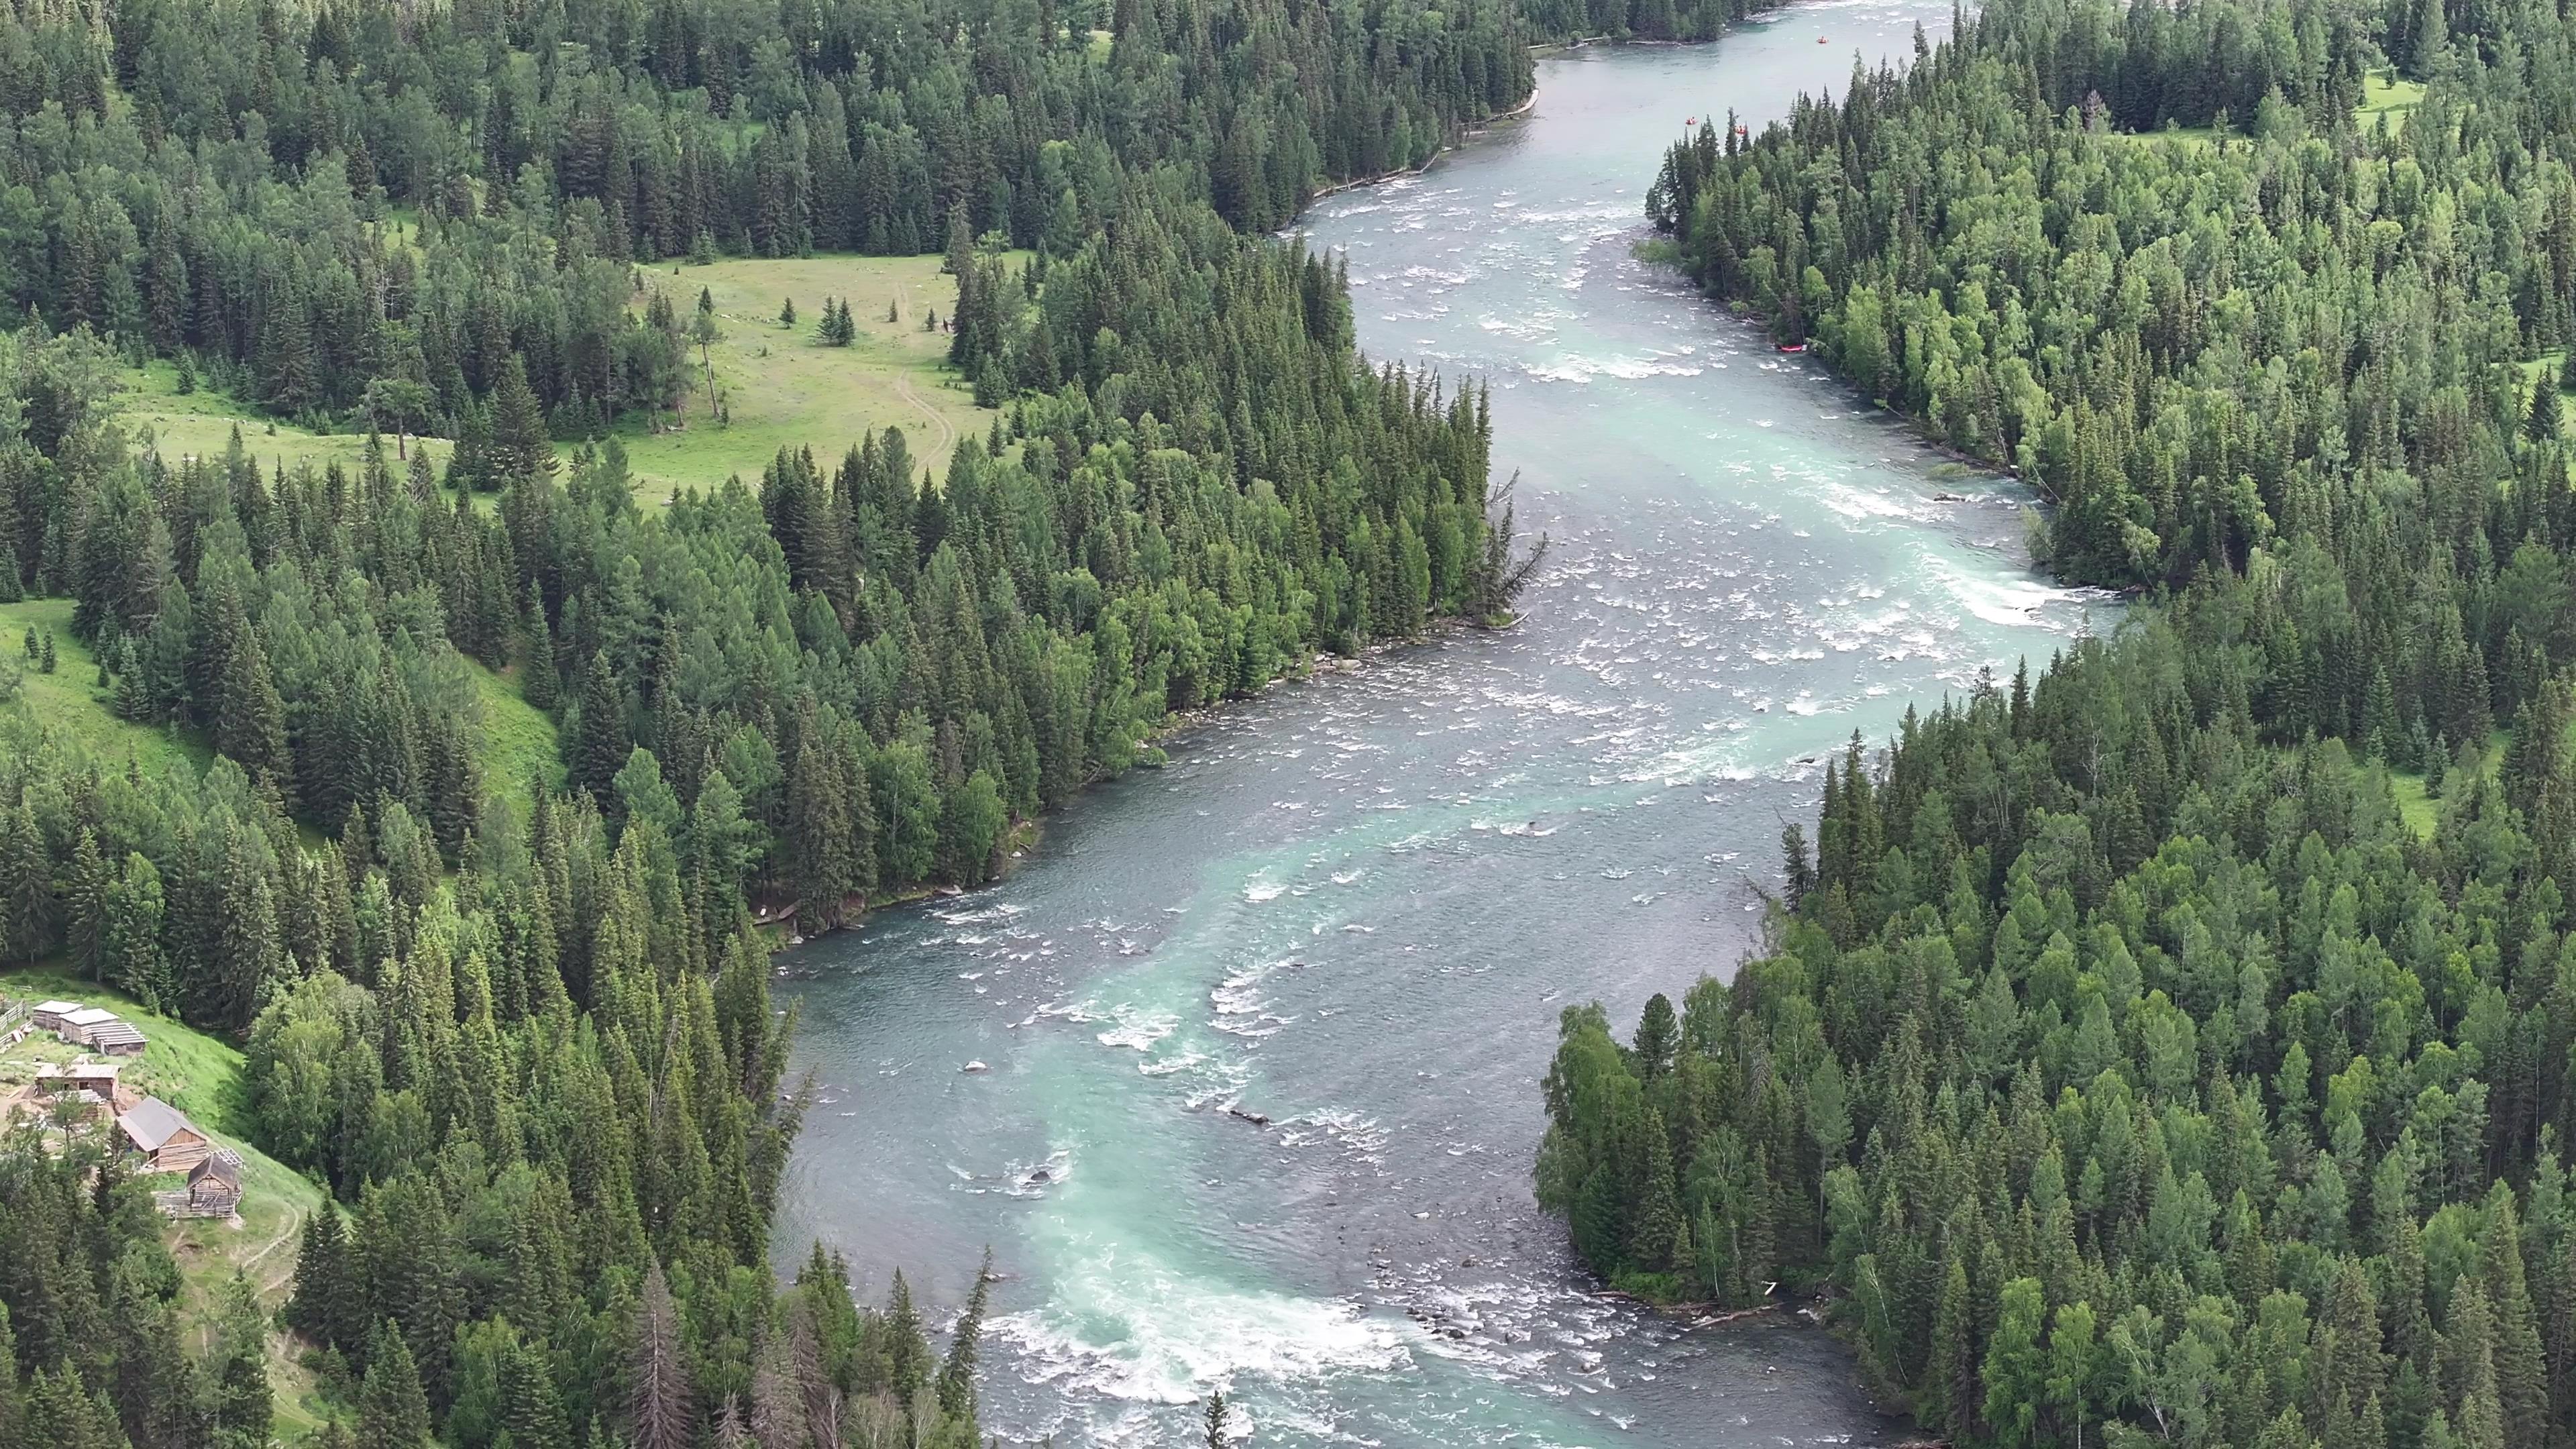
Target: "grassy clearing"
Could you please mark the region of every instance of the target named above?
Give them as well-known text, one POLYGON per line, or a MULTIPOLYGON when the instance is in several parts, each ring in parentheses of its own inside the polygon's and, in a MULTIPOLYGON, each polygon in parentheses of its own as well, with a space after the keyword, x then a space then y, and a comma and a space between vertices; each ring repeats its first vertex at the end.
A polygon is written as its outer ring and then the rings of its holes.
MULTIPOLYGON (((235 1272, 247 1274, 268 1306, 280 1306, 291 1290, 301 1225, 324 1206, 324 1194, 315 1184, 249 1145, 250 1114, 242 1053, 231 1044, 145 1011, 128 997, 57 970, 39 969, 0 975, 0 995, 38 1000, 56 997, 109 1006, 138 1024, 149 1038, 146 1050, 124 1073, 138 1088, 169 1102, 244 1160, 244 1197, 237 1221, 200 1220, 169 1223, 164 1236, 181 1270, 191 1349, 202 1354, 211 1344, 212 1318, 235 1272)), ((269 1339, 270 1375, 284 1437, 299 1439, 322 1422, 312 1376, 295 1358, 286 1336, 273 1333, 269 1339)), ((48 1036, 38 1035, 0 1054, 0 1098, 15 1093, 44 1061, 68 1061, 76 1053, 48 1036)), ((150 1181, 157 1190, 176 1187, 180 1180, 174 1175, 150 1181)))
POLYGON ((2438 831, 2439 803, 2429 794, 2425 778, 2422 774, 2393 772, 2390 776, 2391 789, 2402 818, 2418 837, 2427 840, 2432 839, 2438 831))
MULTIPOLYGON (((2402 817, 2421 839, 2431 840, 2437 833, 2442 805, 2424 773, 2391 771, 2389 775, 2391 790, 2402 817)), ((2499 772, 2511 740, 2510 732, 2499 729, 2491 734, 2481 765, 2481 772, 2491 778, 2499 772)), ((2570 743, 2576 743, 2576 723, 2571 723, 2569 733, 2570 743)))
MULTIPOLYGON (((921 329, 926 312, 946 318, 955 304, 955 280, 941 271, 941 258, 820 257, 771 260, 744 259, 652 270, 647 279, 665 290, 684 322, 693 315, 698 290, 710 292, 724 337, 707 351, 731 418, 721 426, 708 421, 703 367, 695 369, 679 428, 657 432, 638 419, 619 428, 641 496, 658 501, 684 485, 708 490, 736 474, 753 483, 780 447, 808 446, 829 462, 865 434, 900 426, 916 457, 944 462, 958 436, 988 428, 991 415, 973 407, 969 388, 946 368, 947 336, 921 329), (824 348, 814 337, 826 297, 849 300, 858 336, 847 348, 824 348), (782 302, 794 298, 799 317, 792 331, 777 323, 782 302)), ((123 419, 138 444, 149 441, 166 459, 223 455, 237 427, 245 449, 268 472, 306 462, 356 469, 365 454, 364 433, 313 433, 203 386, 182 395, 173 363, 157 360, 124 373, 123 419)), ((413 438, 442 470, 453 445, 444 438, 413 438)))
MULTIPOLYGON (((2366 134, 2384 118, 2392 132, 2400 130, 2422 102, 2426 88, 2421 82, 2398 79, 2392 69, 2365 76, 2364 98, 2354 112, 2360 129, 2366 134)), ((2174 141, 2189 146, 2208 146, 2218 139, 2220 132, 2211 126, 2187 128, 2173 127, 2150 131, 2113 131, 2113 138, 2135 142, 2174 141)), ((2232 126, 2226 134, 2241 138, 2245 132, 2232 126)))
MULTIPOLYGON (((318 468, 336 460, 353 472, 363 459, 366 441, 364 433, 314 433, 284 421, 266 417, 250 407, 201 385, 194 393, 179 394, 174 364, 158 360, 123 374, 127 392, 121 400, 121 418, 139 445, 147 440, 172 464, 190 456, 219 457, 225 453, 232 431, 238 426, 246 453, 269 472, 308 461, 318 468)), ((445 439, 414 437, 409 447, 428 450, 433 462, 443 469, 452 445, 445 439)))
POLYGON ((212 757, 205 741, 176 731, 141 726, 116 718, 95 682, 98 661, 71 629, 73 606, 69 599, 42 599, 0 606, 0 653, 24 667, 23 696, 39 723, 75 740, 104 762, 133 761, 148 771, 161 772, 186 764, 200 767, 212 757), (19 654, 26 631, 31 627, 54 634, 58 660, 56 672, 48 676, 19 654))
POLYGON ((2384 116, 2392 132, 2401 129, 2409 116, 2421 103, 2426 89, 2423 83, 2399 79, 2393 70, 2366 75, 2363 102, 2355 111, 2360 127, 2366 133, 2384 116))
POLYGON ((866 434, 900 426, 915 457, 944 462, 958 436, 988 428, 992 414, 974 408, 968 389, 945 368, 948 337, 921 329, 926 312, 948 317, 955 302, 955 280, 940 271, 940 258, 821 257, 769 260, 747 259, 655 271, 649 281, 664 288, 685 324, 702 287, 710 294, 724 338, 708 351, 731 421, 719 426, 708 421, 702 369, 684 406, 684 427, 655 434, 638 421, 619 430, 641 493, 657 501, 683 485, 707 489, 735 474, 754 484, 781 447, 810 447, 827 466, 866 434), (826 297, 849 300, 858 336, 847 348, 824 347, 815 340, 826 297), (792 330, 778 324, 782 303, 793 298, 799 319, 792 330), (886 321, 892 305, 900 320, 886 321))
POLYGON ((563 772, 554 720, 524 701, 515 673, 507 677, 474 664, 475 681, 484 712, 484 741, 480 756, 487 790, 496 790, 524 812, 531 803, 531 782, 542 779, 551 789, 562 786, 563 772))

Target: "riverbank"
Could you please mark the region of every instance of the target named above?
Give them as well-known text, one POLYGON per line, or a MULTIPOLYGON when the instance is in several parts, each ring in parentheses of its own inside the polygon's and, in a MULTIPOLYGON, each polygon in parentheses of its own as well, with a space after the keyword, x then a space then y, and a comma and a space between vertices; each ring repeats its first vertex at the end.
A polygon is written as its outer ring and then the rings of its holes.
MULTIPOLYGON (((1441 160, 1461 150, 1460 144, 1442 145, 1418 166, 1398 169, 1333 184, 1311 193, 1306 208, 1286 230, 1292 232, 1299 229, 1314 205, 1336 195, 1398 180, 1419 177, 1427 173, 1441 160)), ((1530 96, 1510 110, 1487 117, 1462 131, 1462 139, 1473 139, 1487 135, 1493 126, 1528 116, 1536 103, 1540 92, 1534 84, 1530 96)))

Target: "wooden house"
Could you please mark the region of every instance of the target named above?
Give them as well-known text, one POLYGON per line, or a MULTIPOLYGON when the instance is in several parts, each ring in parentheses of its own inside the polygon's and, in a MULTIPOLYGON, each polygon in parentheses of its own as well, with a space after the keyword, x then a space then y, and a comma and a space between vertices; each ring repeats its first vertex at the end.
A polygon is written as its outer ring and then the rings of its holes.
POLYGON ((188 1173, 185 1197, 187 1216, 230 1217, 237 1211, 242 1195, 242 1166, 240 1157, 229 1149, 218 1149, 211 1152, 188 1173))
POLYGON ((32 1012, 32 1023, 39 1031, 60 1032, 65 1016, 83 1009, 80 1003, 56 1000, 39 1003, 32 1012))
POLYGON ((118 1126, 133 1150, 144 1157, 151 1172, 178 1172, 190 1170, 207 1158, 213 1147, 211 1140, 179 1111, 157 1098, 148 1096, 118 1117, 118 1126))

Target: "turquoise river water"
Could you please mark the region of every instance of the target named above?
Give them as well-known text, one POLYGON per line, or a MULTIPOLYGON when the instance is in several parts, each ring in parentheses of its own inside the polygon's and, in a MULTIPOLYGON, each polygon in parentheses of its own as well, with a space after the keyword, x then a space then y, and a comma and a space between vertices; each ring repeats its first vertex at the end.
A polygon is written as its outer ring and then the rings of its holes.
POLYGON ((1518 629, 1457 634, 1268 692, 1177 739, 1170 767, 1097 788, 1062 813, 1005 884, 931 907, 889 911, 782 958, 803 1010, 799 1055, 819 1086, 780 1214, 782 1260, 818 1237, 844 1254, 872 1296, 901 1268, 945 1319, 989 1244, 1001 1279, 984 1357, 985 1426, 1009 1443, 1194 1443, 1198 1400, 1222 1386, 1258 1445, 1729 1445, 1890 1444, 1906 1434, 1860 1395, 1846 1354, 1818 1330, 1761 1323, 1702 1329, 1599 1299, 1531 1198, 1530 1169, 1559 1009, 1598 997, 1625 1027, 1646 995, 1729 970, 1751 943, 1784 821, 1813 813, 1823 753, 1966 686, 1983 666, 2046 653, 2113 610, 2028 572, 2016 485, 1944 464, 1834 381, 1634 256, 1644 189, 1684 119, 1733 106, 1757 129, 1803 91, 1842 90, 1855 57, 1906 59, 1914 25, 1946 26, 1946 3, 1804 5, 1707 47, 1590 49, 1541 60, 1536 107, 1415 178, 1327 198, 1303 223, 1311 244, 1347 255, 1364 348, 1492 384, 1497 468, 1521 473, 1522 522, 1556 541, 1518 629))

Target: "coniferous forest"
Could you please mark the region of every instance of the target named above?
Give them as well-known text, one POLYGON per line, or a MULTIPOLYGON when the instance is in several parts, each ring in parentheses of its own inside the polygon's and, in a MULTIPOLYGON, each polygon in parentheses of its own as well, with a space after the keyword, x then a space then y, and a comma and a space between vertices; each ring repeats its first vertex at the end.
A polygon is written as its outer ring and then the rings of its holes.
MULTIPOLYGON (((992 879, 1027 821, 1142 759, 1176 713, 1251 693, 1309 657, 1504 614, 1525 576, 1480 389, 1363 360, 1339 265, 1270 238, 1322 187, 1413 167, 1531 94, 1530 43, 1572 34, 1708 39, 1743 1, 1025 2, 74 0, 0 18, 0 602, 61 598, 114 718, 198 751, 148 771, 22 709, 17 651, 0 664, 0 961, 94 980, 241 1048, 256 1147, 324 1188, 278 1315, 236 1289, 209 1333, 183 1332, 180 1276, 147 1187, 101 1143, 0 1135, 0 1449, 267 1444, 277 1325, 330 1411, 314 1442, 484 1448, 975 1444, 982 1275, 952 1327, 818 1250, 782 1282, 769 1226, 803 1106, 756 916, 826 930, 895 895, 992 879), (958 290, 946 351, 991 427, 924 458, 894 428, 782 449, 764 470, 642 502, 612 427, 678 415, 713 321, 654 275, 677 260, 941 254, 958 290), (174 455, 126 426, 118 379, 150 362, 280 422, 377 434, 354 463, 263 467, 248 448, 174 455), (555 758, 503 770, 491 680, 545 719, 555 758)), ((2576 22, 2539 0, 1993 0, 1901 69, 1866 70, 1757 135, 1706 125, 1667 155, 1646 209, 1687 274, 1951 449, 2012 470, 2047 503, 2031 530, 2045 568, 2140 601, 2121 629, 1927 710, 1826 764, 1820 818, 1782 836, 1782 888, 1753 959, 1618 1029, 1598 1005, 1565 1013, 1535 1188, 1603 1278, 1647 1298, 1744 1306, 1813 1293, 1870 1378, 1951 1443, 2481 1449, 2576 1443, 2576 917, 2576 499, 2561 408, 2576 344, 2576 22)), ((832 346, 850 343, 848 302, 814 298, 832 346)))
MULTIPOLYGON (((1489 485, 1484 394, 1360 359, 1338 269, 1266 238, 1321 185, 1415 165, 1531 88, 1523 23, 1504 5, 842 4, 589 0, 519 6, 138 0, 16 7, 0 25, 0 472, 0 601, 64 597, 116 718, 202 746, 208 763, 147 772, 20 708, 21 662, 0 664, 0 962, 47 964, 242 1045, 256 1147, 329 1191, 302 1238, 283 1322, 330 1415, 314 1442, 374 1446, 974 1445, 982 1277, 939 1348, 903 1280, 869 1306, 820 1249, 787 1284, 772 1275, 771 1212, 803 1104, 755 913, 818 931, 898 893, 992 878, 1018 823, 1139 759, 1175 713, 1253 692, 1311 656, 1504 613, 1522 568, 1503 491, 1489 485), (605 426, 675 404, 705 332, 645 274, 657 262, 821 252, 944 253, 958 288, 949 358, 993 419, 946 457, 913 457, 898 430, 782 450, 759 478, 712 478, 648 508, 605 426), (205 456, 141 447, 120 420, 119 375, 152 358, 275 418, 375 433, 358 464, 263 468, 242 444, 205 456), (525 776, 498 773, 479 679, 496 675, 552 725, 560 756, 525 776), (454 438, 443 467, 404 434, 454 438)), ((268 1315, 240 1286, 208 1342, 181 1332, 178 1274, 147 1191, 99 1140, 0 1136, 0 1449, 269 1444, 268 1315)))
POLYGON ((1763 943, 1732 981, 1652 1000, 1623 1044, 1598 1006, 1565 1014, 1537 1188, 1594 1267, 1646 1294, 1740 1305, 1814 1290, 1872 1378, 1958 1445, 2148 1444, 2496 1449, 2576 1442, 2576 1216, 2565 1153, 2576 1122, 2575 782, 2567 571, 2576 515, 2559 407, 2576 297, 2576 74, 2564 12, 2546 5, 2133 4, 1995 0, 1903 71, 1866 71, 1757 135, 1707 126, 1671 150, 1648 206, 1688 273, 1952 448, 2012 467, 2052 506, 2032 532, 2044 566, 2147 602, 2117 633, 1907 720, 1884 754, 1853 746, 1825 769, 1820 821, 1783 838, 1784 890, 1763 943), (2411 116, 2372 115, 2372 94, 2419 84, 2411 116))

